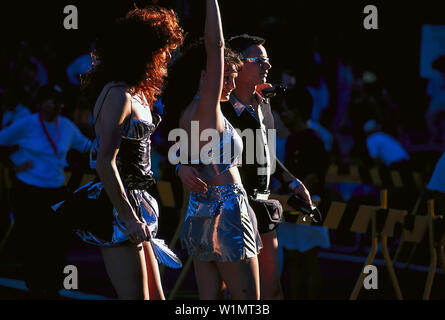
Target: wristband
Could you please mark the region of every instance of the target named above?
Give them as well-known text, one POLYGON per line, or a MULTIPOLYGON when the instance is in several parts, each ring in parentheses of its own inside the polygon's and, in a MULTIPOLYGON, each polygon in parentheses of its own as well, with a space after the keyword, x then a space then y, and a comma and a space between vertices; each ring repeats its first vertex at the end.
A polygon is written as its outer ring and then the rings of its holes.
POLYGON ((290 191, 294 192, 297 187, 302 184, 301 181, 296 178, 296 179, 293 180, 289 183, 288 187, 290 190, 290 191))

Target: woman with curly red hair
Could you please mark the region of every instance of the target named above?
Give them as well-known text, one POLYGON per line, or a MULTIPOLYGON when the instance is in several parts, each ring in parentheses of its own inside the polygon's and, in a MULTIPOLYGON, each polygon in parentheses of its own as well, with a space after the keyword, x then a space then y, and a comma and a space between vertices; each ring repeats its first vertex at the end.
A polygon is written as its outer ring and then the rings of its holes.
POLYGON ((91 155, 91 166, 96 169, 101 182, 96 183, 92 182, 83 187, 88 192, 88 198, 106 197, 111 201, 109 219, 103 219, 100 231, 76 230, 77 234, 86 242, 100 246, 108 274, 120 299, 164 299, 157 260, 173 267, 180 267, 180 262, 161 240, 155 238, 158 224, 158 206, 156 200, 146 191, 154 182, 152 176, 150 156, 150 138, 161 118, 151 111, 153 104, 161 92, 171 51, 183 43, 183 31, 174 12, 157 6, 152 6, 145 9, 135 9, 126 14, 102 39, 97 41, 94 55, 95 65, 83 81, 83 91, 90 100, 95 102, 93 113, 96 136, 91 155))

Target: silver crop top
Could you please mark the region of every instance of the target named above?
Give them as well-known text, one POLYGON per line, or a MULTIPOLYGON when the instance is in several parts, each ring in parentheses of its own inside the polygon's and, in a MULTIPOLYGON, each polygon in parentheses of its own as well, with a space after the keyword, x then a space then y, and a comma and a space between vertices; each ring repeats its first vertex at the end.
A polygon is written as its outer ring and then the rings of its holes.
POLYGON ((222 174, 227 171, 232 167, 241 165, 241 160, 243 148, 243 143, 241 138, 237 132, 225 117, 224 119, 225 123, 224 131, 220 133, 220 137, 219 141, 213 142, 213 140, 201 148, 201 157, 198 155, 191 155, 190 164, 200 172, 200 177, 203 181, 207 181, 218 175, 222 174))

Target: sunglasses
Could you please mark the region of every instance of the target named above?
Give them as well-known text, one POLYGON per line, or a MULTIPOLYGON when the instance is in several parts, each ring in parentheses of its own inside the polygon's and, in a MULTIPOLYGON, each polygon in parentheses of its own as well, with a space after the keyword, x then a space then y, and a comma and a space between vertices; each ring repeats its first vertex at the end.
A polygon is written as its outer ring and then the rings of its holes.
POLYGON ((243 58, 242 61, 246 61, 251 63, 255 63, 264 64, 269 62, 269 58, 263 57, 252 57, 248 58, 243 58))

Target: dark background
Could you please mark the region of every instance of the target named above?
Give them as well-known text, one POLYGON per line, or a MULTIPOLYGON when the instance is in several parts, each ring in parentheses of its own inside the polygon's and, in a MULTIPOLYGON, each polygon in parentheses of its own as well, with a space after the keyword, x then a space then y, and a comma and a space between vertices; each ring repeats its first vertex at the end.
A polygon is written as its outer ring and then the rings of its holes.
MULTIPOLYGON (((290 70, 302 81, 312 77, 310 62, 313 50, 317 50, 323 57, 323 70, 330 89, 332 110, 336 108, 336 93, 337 62, 340 57, 352 65, 356 75, 367 69, 375 73, 381 86, 387 88, 392 100, 400 111, 400 126, 408 133, 427 132, 423 115, 429 103, 425 91, 426 81, 419 76, 421 28, 424 24, 445 24, 445 19, 440 1, 427 1, 405 2, 392 0, 380 1, 326 1, 291 0, 287 1, 241 0, 219 0, 226 38, 243 32, 267 38, 266 47, 273 66, 269 76, 270 82, 277 82, 281 71, 290 70), (364 7, 371 4, 378 8, 378 30, 364 30, 364 7)), ((77 57, 88 52, 92 41, 118 17, 123 15, 134 6, 134 1, 71 0, 67 1, 3 1, 0 5, 0 45, 4 50, 0 50, 0 54, 6 54, 4 61, 14 60, 21 41, 29 43, 37 57, 47 68, 50 81, 69 86, 65 73, 66 66, 77 57), (65 5, 76 5, 79 15, 78 30, 65 30, 63 26, 65 5)), ((325 299, 347 299, 362 264, 330 259, 323 256, 321 263, 322 272, 325 278, 325 299)), ((83 266, 88 280, 82 290, 108 296, 112 290, 111 285, 106 278, 101 258, 96 249, 87 249, 79 243, 69 258, 77 265, 83 266)), ((190 40, 202 35, 205 11, 203 0, 188 0, 190 8, 183 7, 186 0, 167 0, 151 1, 136 1, 138 8, 153 2, 176 9, 190 40)), ((409 299, 420 299, 427 272, 397 269, 403 291, 409 299)), ((178 210, 163 209, 160 234, 168 239, 177 226, 178 210)), ((370 299, 394 299, 394 294, 388 278, 383 275, 381 279, 382 290, 368 294, 370 299)), ((428 169, 424 158, 434 165, 435 161, 429 152, 418 156, 413 156, 415 164, 428 169)), ((165 273, 164 284, 167 289, 172 289, 179 272, 170 270, 165 273)), ((443 299, 443 274, 439 274, 432 297, 443 299)), ((196 292, 193 279, 191 274, 186 282, 184 291, 190 290, 194 299, 196 292)), ((127 43, 128 50, 142 50, 141 43, 127 43)), ((428 266, 429 262, 427 258, 418 263, 428 266)), ((417 251, 427 254, 426 246, 417 251)), ((367 255, 367 251, 360 251, 361 256, 367 255)), ((181 298, 188 298, 183 291, 181 298)), ((171 181, 180 182, 174 176, 171 181)))
MULTIPOLYGON (((357 70, 371 70, 376 73, 381 84, 387 88, 390 94, 402 112, 403 125, 411 129, 419 128, 418 116, 423 114, 427 104, 424 92, 425 84, 419 77, 420 32, 422 24, 440 24, 445 22, 439 1, 418 1, 414 2, 390 1, 267 1, 225 0, 220 2, 225 36, 229 37, 243 32, 266 37, 267 47, 273 68, 270 77, 274 79, 274 70, 291 69, 304 79, 310 71, 305 66, 312 49, 317 49, 324 58, 328 80, 332 85, 335 80, 336 62, 339 56, 351 61, 357 70), (379 30, 365 30, 363 26, 364 7, 369 4, 375 5, 379 11, 379 30)), ((1 38, 4 46, 16 46, 19 40, 25 40, 37 46, 50 41, 58 57, 52 62, 54 70, 58 70, 58 77, 64 78, 65 66, 76 57, 88 51, 90 42, 115 19, 134 6, 135 1, 105 1, 101 0, 87 1, 8 1, 1 4, 0 19, 1 38), (63 26, 63 8, 70 3, 78 8, 79 18, 79 30, 65 30, 63 26)), ((158 4, 176 9, 180 15, 183 26, 191 38, 202 35, 203 30, 204 10, 203 1, 191 1, 188 13, 183 10, 183 0, 159 0, 158 4)), ((138 43, 128 43, 128 50, 138 50, 138 43)), ((153 1, 136 1, 137 6, 141 7, 153 1)))

